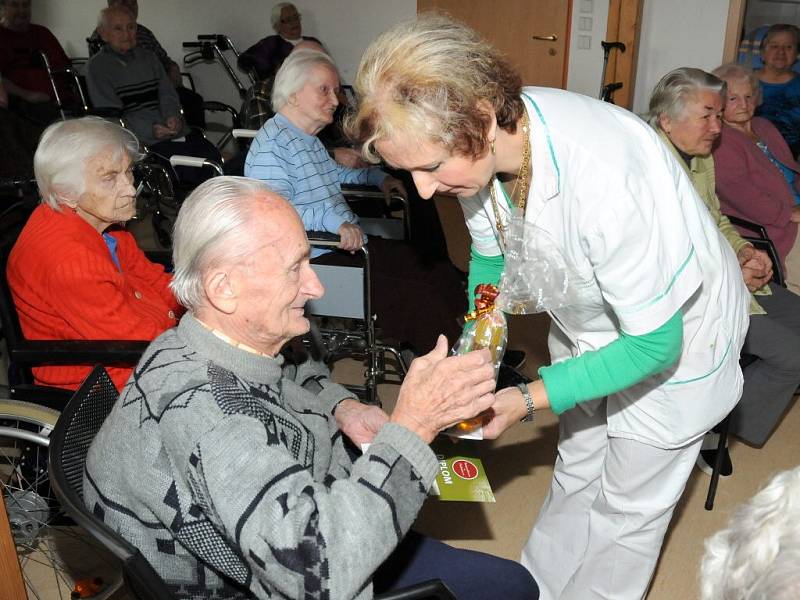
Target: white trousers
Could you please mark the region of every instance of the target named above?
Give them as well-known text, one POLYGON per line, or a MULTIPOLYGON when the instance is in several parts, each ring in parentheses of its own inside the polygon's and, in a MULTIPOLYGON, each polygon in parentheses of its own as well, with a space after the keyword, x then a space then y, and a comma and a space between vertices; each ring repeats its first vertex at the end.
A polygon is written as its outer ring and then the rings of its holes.
POLYGON ((561 415, 558 453, 550 490, 522 553, 521 562, 534 575, 541 590, 540 600, 637 600, 643 598, 650 583, 667 527, 699 452, 702 439, 678 449, 665 450, 627 439, 607 436, 606 407, 604 400, 591 417, 577 407, 561 415))

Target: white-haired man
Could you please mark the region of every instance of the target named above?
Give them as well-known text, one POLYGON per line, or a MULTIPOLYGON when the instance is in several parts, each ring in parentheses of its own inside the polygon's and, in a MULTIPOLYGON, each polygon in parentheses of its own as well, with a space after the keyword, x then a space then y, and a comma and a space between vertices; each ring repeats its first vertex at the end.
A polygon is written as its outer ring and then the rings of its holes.
POLYGON ((309 246, 301 220, 291 205, 255 180, 222 176, 203 183, 186 199, 175 226, 173 291, 189 311, 177 326, 152 342, 89 450, 83 493, 88 507, 139 548, 178 598, 371 598, 373 577, 384 589, 441 576, 463 598, 485 598, 498 589, 502 598, 531 599, 538 596, 533 578, 517 563, 479 553, 455 549, 428 538, 406 535, 437 472, 437 460, 428 445, 439 430, 492 406, 493 371, 484 352, 449 358, 443 336, 433 352, 413 362, 390 418, 377 407, 358 404, 344 388, 329 381, 325 367, 312 361, 288 366, 278 353, 288 340, 309 330, 303 304, 324 292, 309 262, 309 246), (353 463, 345 447, 343 433, 357 443, 372 442, 368 450, 353 463), (386 559, 401 541, 399 560, 386 559))

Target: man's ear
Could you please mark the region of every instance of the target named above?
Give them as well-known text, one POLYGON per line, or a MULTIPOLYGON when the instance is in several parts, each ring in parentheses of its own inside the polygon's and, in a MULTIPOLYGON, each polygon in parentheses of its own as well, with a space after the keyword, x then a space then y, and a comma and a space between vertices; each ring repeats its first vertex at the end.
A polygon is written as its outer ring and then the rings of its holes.
POLYGON ((236 286, 229 272, 221 270, 213 270, 204 278, 203 285, 209 304, 219 311, 225 314, 234 314, 238 305, 238 298, 236 286))
POLYGON ((488 118, 489 127, 487 131, 487 138, 485 139, 492 141, 496 139, 497 131, 497 122, 495 110, 491 102, 485 99, 480 99, 477 103, 478 110, 485 114, 488 118))
POLYGON ((671 129, 672 121, 666 114, 661 114, 657 119, 658 124, 659 128, 663 131, 668 135, 669 135, 671 129))

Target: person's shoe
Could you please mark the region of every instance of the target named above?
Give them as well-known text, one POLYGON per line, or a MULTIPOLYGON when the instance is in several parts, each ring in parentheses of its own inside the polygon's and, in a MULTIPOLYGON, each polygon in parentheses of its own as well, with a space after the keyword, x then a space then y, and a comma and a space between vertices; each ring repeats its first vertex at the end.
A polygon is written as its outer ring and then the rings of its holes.
POLYGON ((509 349, 504 354, 501 364, 516 369, 520 369, 524 364, 526 359, 526 355, 525 351, 509 349))
MULTIPOLYGON (((707 450, 701 450, 696 463, 699 469, 708 475, 712 475, 717 455, 717 449, 711 449, 707 450)), ((719 473, 720 477, 727 477, 732 474, 733 469, 728 448, 722 450, 723 454, 722 461, 719 473)))

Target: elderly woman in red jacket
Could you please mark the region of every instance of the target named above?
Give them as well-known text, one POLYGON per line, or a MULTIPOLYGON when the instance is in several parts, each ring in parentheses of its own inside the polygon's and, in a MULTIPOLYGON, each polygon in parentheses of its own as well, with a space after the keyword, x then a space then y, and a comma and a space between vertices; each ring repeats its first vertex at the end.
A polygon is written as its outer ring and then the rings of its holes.
POLYGON ((797 242, 798 223, 800 218, 800 165, 796 162, 786 142, 773 124, 764 118, 753 116, 761 98, 758 79, 750 69, 736 64, 726 64, 715 70, 714 74, 727 83, 726 101, 723 116, 724 126, 713 154, 716 170, 716 190, 725 214, 737 216, 763 225, 774 243, 782 265, 787 285, 794 293, 800 293, 800 246, 797 242))
MULTIPOLYGON (((44 131, 34 157, 34 169, 42 200, 25 225, 9 257, 7 275, 24 335, 29 339, 150 340, 175 324, 179 307, 169 287, 171 276, 160 266, 149 261, 138 247, 132 235, 119 226, 134 217, 136 200, 131 168, 138 155, 138 142, 133 133, 94 116, 53 124, 44 131)), ((38 384, 76 389, 91 369, 87 366, 46 366, 33 369, 38 384)), ((131 368, 109 367, 108 372, 120 390, 130 376, 131 368)))

